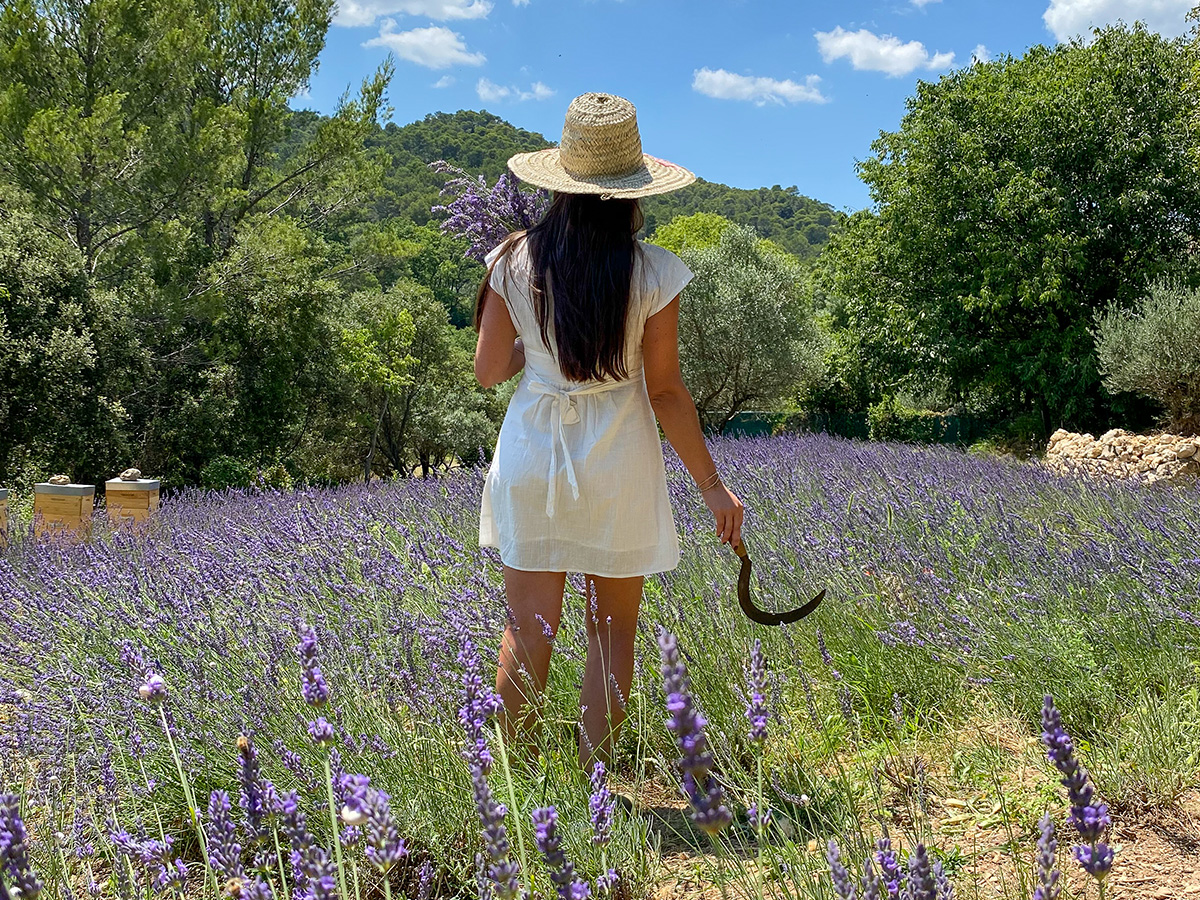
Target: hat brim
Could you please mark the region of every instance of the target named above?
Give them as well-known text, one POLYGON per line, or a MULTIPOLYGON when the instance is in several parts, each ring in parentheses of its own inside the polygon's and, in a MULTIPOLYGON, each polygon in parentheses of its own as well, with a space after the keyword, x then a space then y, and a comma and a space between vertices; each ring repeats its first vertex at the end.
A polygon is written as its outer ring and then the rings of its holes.
POLYGON ((689 170, 643 153, 643 167, 628 175, 619 177, 576 177, 567 172, 562 166, 558 147, 544 150, 517 154, 509 159, 508 167, 522 181, 560 193, 597 194, 626 199, 665 193, 685 187, 697 179, 689 170))

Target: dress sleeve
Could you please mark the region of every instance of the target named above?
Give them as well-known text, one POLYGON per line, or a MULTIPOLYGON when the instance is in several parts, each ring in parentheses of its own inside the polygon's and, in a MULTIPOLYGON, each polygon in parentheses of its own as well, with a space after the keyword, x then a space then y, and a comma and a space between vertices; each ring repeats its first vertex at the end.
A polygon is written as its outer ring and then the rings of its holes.
POLYGON ((652 301, 647 316, 652 316, 667 306, 684 288, 693 279, 693 274, 686 264, 675 254, 664 249, 654 262, 656 284, 652 293, 652 301))
POLYGON ((485 255, 484 262, 489 268, 488 284, 504 301, 511 319, 519 334, 522 332, 515 301, 521 295, 519 286, 514 284, 515 271, 517 267, 509 266, 517 249, 517 243, 510 243, 508 252, 501 256, 499 251, 505 246, 503 242, 485 255))

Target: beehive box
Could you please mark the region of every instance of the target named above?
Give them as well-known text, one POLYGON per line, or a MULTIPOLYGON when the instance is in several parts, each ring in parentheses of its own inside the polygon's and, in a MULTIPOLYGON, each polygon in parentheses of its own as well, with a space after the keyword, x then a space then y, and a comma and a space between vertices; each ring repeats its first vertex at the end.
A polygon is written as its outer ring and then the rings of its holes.
POLYGON ((0 488, 0 549, 7 548, 9 541, 8 499, 8 489, 0 488))
POLYGON ((112 525, 117 526, 128 523, 138 523, 146 521, 159 506, 160 481, 155 479, 122 480, 119 477, 105 481, 105 497, 109 520, 112 525))
POLYGON ((65 534, 84 538, 90 531, 95 489, 93 485, 40 483, 34 485, 34 533, 38 538, 65 534))

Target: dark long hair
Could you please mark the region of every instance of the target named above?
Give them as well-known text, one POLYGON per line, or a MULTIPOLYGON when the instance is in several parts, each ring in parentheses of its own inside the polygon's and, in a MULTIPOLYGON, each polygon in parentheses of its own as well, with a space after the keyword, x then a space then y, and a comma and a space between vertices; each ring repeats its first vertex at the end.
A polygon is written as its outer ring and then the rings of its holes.
MULTIPOLYGON (((550 325, 552 319, 557 362, 564 375, 572 381, 628 378, 625 362, 626 319, 630 301, 632 275, 639 247, 635 238, 645 222, 638 199, 602 199, 597 195, 558 193, 543 218, 524 233, 532 263, 531 293, 543 343, 550 348, 550 325)), ((482 299, 488 281, 484 279, 476 306, 475 323, 477 329, 482 315, 482 299)), ((508 253, 519 234, 510 236, 500 255, 508 253)))

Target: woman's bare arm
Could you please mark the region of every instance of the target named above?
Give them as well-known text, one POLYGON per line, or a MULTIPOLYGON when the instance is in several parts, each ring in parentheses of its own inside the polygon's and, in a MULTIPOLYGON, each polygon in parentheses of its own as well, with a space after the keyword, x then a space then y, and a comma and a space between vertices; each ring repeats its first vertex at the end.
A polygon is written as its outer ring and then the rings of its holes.
POLYGON ((523 369, 525 364, 524 348, 514 326, 503 298, 489 287, 484 294, 482 315, 475 354, 475 375, 480 385, 489 388, 508 380, 523 369))
MULTIPOLYGON (((652 407, 666 437, 697 484, 706 484, 717 470, 705 442, 694 403, 682 379, 678 353, 678 323, 679 299, 677 295, 668 305, 647 320, 643 340, 644 367, 648 394, 652 407)), ((719 481, 703 493, 703 498, 714 515, 717 533, 723 543, 739 544, 744 510, 741 501, 719 481)))

